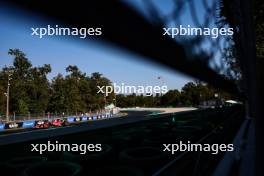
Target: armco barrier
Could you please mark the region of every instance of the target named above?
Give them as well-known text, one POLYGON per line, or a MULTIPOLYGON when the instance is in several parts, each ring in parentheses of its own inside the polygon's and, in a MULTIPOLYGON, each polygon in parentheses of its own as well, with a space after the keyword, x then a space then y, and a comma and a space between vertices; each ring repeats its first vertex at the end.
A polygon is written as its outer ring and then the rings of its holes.
POLYGON ((82 119, 82 121, 87 121, 88 119, 88 117, 87 116, 83 116, 82 119))
POLYGON ((22 125, 22 128, 33 128, 35 125, 36 121, 24 121, 22 125))
POLYGON ((12 123, 8 123, 5 125, 5 129, 10 129, 19 128, 19 124, 14 122, 10 122, 12 123))
POLYGON ((5 128, 5 124, 0 124, 0 131, 5 129, 4 126, 5 128))
POLYGON ((67 122, 72 123, 76 120, 75 119, 74 117, 69 117, 68 119, 67 117, 67 122))
MULTIPOLYGON (((36 124, 41 121, 45 121, 43 120, 29 120, 31 121, 16 122, 4 123, 0 123, 0 131, 2 131, 6 129, 23 128, 35 128, 36 124)), ((113 114, 111 113, 106 113, 104 114, 97 115, 91 116, 74 117, 70 117, 66 118, 68 123, 82 122, 89 121, 97 120, 101 119, 105 119, 113 117, 113 114)), ((51 121, 51 119, 48 120, 51 121)))
POLYGON ((80 117, 76 117, 75 120, 77 122, 81 121, 81 118, 80 117))

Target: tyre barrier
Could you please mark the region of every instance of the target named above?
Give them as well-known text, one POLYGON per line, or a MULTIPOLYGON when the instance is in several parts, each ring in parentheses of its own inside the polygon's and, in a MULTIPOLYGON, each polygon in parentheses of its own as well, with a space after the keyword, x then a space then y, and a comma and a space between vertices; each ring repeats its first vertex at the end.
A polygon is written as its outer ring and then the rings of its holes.
POLYGON ((129 148, 124 150, 120 152, 119 157, 119 163, 124 164, 130 165, 131 166, 140 168, 146 172, 148 172, 154 169, 159 167, 164 164, 168 159, 168 155, 159 148, 151 147, 137 147, 135 148, 129 148))
POLYGON ((93 174, 91 175, 96 176, 105 176, 109 175, 120 176, 144 176, 143 170, 142 172, 140 169, 131 167, 129 166, 107 166, 109 167, 105 167, 101 168, 98 170, 93 174))
POLYGON ((47 157, 48 159, 48 161, 56 161, 61 159, 63 152, 57 151, 53 151, 49 152, 46 152, 43 156, 47 157))
POLYGON ((128 132, 128 136, 130 136, 132 144, 131 143, 131 147, 136 146, 137 146, 137 143, 142 143, 145 138, 153 134, 151 134, 152 132, 152 130, 145 128, 141 127, 143 128, 137 128, 133 130, 131 130, 128 132))
POLYGON ((9 160, 5 163, 6 167, 9 172, 10 175, 16 175, 22 171, 23 169, 35 164, 38 163, 42 164, 46 162, 47 160, 47 158, 46 157, 34 156, 28 156, 26 157, 22 157, 14 158, 10 160, 9 160))
POLYGON ((186 126, 181 126, 172 128, 171 130, 171 134, 177 135, 182 137, 183 138, 187 140, 194 140, 198 138, 199 138, 200 135, 202 131, 202 127, 198 126, 190 126, 184 125, 186 126))
POLYGON ((79 165, 74 163, 62 161, 50 161, 52 162, 39 163, 31 166, 27 168, 22 172, 22 176, 80 176, 82 169, 83 168, 79 165))
POLYGON ((9 169, 10 170, 6 165, 5 163, 1 162, 0 164, 1 172, 4 173, 9 173, 9 169))
POLYGON ((187 124, 188 124, 189 121, 187 120, 179 120, 175 122, 173 126, 175 127, 179 126, 183 126, 187 124))
POLYGON ((164 145, 162 144, 175 143, 181 139, 181 137, 179 135, 171 134, 164 135, 166 134, 162 135, 152 136, 148 138, 146 138, 143 142, 143 146, 161 147, 164 145))
POLYGON ((112 146, 115 151, 119 151, 129 147, 131 144, 132 146, 132 138, 126 133, 116 133, 116 134, 112 136, 109 140, 106 141, 106 143, 108 143, 112 146))
POLYGON ((191 126, 195 125, 193 126, 199 126, 204 129, 210 129, 208 130, 215 128, 215 126, 213 122, 203 121, 199 119, 192 119, 194 120, 190 120, 186 125, 191 126))
POLYGON ((198 126, 190 126, 184 125, 186 126, 181 126, 172 128, 172 131, 176 133, 176 132, 180 134, 178 135, 183 134, 190 134, 188 133, 195 134, 197 132, 198 132, 202 130, 202 127, 198 126))
POLYGON ((148 129, 152 130, 152 133, 153 135, 158 134, 163 134, 169 132, 171 126, 170 125, 168 122, 164 122, 160 124, 153 124, 148 126, 148 129))
POLYGON ((61 156, 60 160, 65 161, 67 161, 77 163, 83 166, 84 169, 94 169, 94 168, 102 166, 102 164, 109 164, 109 161, 111 161, 112 148, 111 146, 106 144, 102 144, 102 151, 98 151, 90 152, 87 153, 82 155, 79 153, 67 152, 63 152, 61 156))
POLYGON ((139 126, 139 127, 130 128, 119 131, 116 131, 112 132, 112 137, 105 141, 107 143, 111 144, 111 145, 115 151, 119 151, 128 148, 139 146, 138 144, 141 144, 146 137, 150 136, 151 130, 150 130, 145 127, 143 127, 139 126))

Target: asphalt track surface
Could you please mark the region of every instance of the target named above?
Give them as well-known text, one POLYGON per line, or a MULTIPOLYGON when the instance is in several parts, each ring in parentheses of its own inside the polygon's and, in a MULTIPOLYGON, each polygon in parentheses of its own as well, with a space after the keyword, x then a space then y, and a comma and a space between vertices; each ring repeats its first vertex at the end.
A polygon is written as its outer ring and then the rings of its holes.
POLYGON ((118 117, 114 117, 109 119, 105 119, 80 123, 71 125, 72 126, 58 127, 54 127, 46 129, 22 129, 15 131, 11 133, 0 132, 0 145, 12 144, 13 143, 22 142, 32 140, 45 138, 50 137, 54 137, 56 136, 70 134, 92 130, 118 125, 131 123, 144 120, 148 120, 154 117, 148 115, 152 113, 149 111, 128 111, 126 116, 118 117))

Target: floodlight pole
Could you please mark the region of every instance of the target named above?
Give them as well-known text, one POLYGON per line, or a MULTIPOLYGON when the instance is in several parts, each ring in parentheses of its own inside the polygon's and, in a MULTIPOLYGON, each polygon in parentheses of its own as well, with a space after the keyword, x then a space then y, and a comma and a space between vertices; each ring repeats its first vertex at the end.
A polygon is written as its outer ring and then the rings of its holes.
MULTIPOLYGON (((157 79, 160 80, 161 80, 161 83, 163 87, 165 84, 165 82, 162 76, 158 76, 157 79)), ((161 91, 160 96, 162 96, 163 95, 161 91)))
POLYGON ((11 79, 12 73, 8 73, 8 77, 7 88, 6 98, 7 96, 6 107, 6 120, 8 123, 9 119, 9 100, 10 96, 9 98, 10 92, 10 81, 12 78, 11 79))
POLYGON ((104 110, 106 107, 106 103, 107 105, 106 98, 106 93, 104 93, 104 110))
POLYGON ((116 93, 114 93, 114 102, 116 104, 114 104, 116 108, 117 103, 116 102, 116 93))

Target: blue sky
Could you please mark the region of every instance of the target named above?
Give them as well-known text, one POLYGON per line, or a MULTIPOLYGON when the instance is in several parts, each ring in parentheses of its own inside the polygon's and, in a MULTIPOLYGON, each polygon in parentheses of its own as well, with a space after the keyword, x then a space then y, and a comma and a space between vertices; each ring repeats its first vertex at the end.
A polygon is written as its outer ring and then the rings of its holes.
MULTIPOLYGON (((161 81, 157 79, 158 76, 162 76, 169 89, 180 89, 186 82, 194 80, 191 78, 146 61, 138 56, 123 51, 116 48, 109 47, 97 42, 82 42, 72 39, 66 39, 58 36, 54 37, 49 36, 41 39, 35 36, 31 36, 31 27, 37 27, 39 24, 35 21, 27 21, 23 16, 10 16, 10 14, 14 14, 13 11, 0 9, 0 68, 6 65, 8 66, 12 64, 13 58, 7 54, 9 48, 18 48, 24 52, 30 60, 34 66, 40 66, 44 64, 51 64, 52 68, 52 73, 48 75, 49 80, 59 73, 66 74, 65 69, 68 65, 77 65, 81 71, 85 72, 89 75, 93 72, 99 72, 108 78, 113 82, 119 83, 123 82, 127 85, 160 85, 161 81)), ((163 10, 170 7, 169 3, 165 3, 160 6, 163 10)), ((162 1, 156 1, 159 3, 162 1)))

